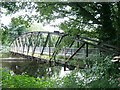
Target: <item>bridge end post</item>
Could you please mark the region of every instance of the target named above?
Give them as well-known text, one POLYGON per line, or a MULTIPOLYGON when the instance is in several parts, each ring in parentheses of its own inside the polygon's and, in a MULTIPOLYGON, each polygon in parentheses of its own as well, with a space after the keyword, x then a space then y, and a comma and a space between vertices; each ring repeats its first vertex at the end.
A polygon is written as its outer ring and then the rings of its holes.
POLYGON ((67 66, 67 62, 65 62, 64 67, 64 71, 66 71, 67 66))

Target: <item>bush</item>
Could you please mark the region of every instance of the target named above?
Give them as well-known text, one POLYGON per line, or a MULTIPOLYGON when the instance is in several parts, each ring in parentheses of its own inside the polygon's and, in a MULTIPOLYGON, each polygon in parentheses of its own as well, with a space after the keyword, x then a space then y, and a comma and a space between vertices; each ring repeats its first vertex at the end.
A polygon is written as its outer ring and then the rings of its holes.
POLYGON ((10 75, 8 70, 6 73, 6 71, 2 71, 2 88, 50 88, 54 87, 54 80, 50 80, 50 79, 45 80, 43 77, 43 79, 31 77, 27 75, 10 75))
POLYGON ((104 57, 96 56, 92 58, 86 58, 85 63, 86 65, 84 69, 77 69, 77 68, 71 72, 71 73, 66 76, 62 78, 57 77, 56 79, 48 78, 37 78, 31 77, 27 75, 11 75, 10 72, 3 69, 2 72, 2 87, 5 88, 119 88, 118 85, 119 83, 117 79, 120 77, 119 70, 117 69, 117 65, 111 62, 111 58, 110 56, 104 57))

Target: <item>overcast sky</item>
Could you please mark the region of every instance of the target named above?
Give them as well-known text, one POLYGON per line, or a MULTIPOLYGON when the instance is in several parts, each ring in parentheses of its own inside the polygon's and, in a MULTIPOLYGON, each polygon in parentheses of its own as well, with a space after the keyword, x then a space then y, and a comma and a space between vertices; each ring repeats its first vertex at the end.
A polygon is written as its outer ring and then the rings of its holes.
MULTIPOLYGON (((50 26, 52 25, 58 25, 65 20, 61 19, 59 19, 57 20, 56 21, 51 23, 51 25, 50 24, 43 26, 42 23, 33 22, 32 26, 31 26, 33 30, 33 26, 36 30, 37 31, 39 31, 39 26, 41 31, 41 28, 44 28, 42 30, 53 32, 53 31, 57 31, 64 32, 57 27, 50 26)), ((25 12, 25 10, 22 10, 14 14, 5 16, 5 14, 2 14, 0 19, 1 23, 1 24, 8 25, 10 24, 11 20, 11 18, 15 17, 19 17, 21 15, 26 15, 26 14, 30 16, 35 15, 36 15, 36 13, 33 9, 32 13, 30 12, 25 12)), ((4 9, 1 10, 5 13, 7 11, 4 9)), ((35 30, 34 29, 34 31, 35 31, 35 30)))

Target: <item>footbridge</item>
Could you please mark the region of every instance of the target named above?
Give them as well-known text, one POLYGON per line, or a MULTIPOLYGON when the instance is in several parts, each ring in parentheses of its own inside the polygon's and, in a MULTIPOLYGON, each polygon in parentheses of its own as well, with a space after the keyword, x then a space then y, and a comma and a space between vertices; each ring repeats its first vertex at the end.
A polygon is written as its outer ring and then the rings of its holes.
POLYGON ((25 33, 18 37, 14 39, 12 43, 10 45, 10 52, 15 55, 19 55, 23 57, 28 58, 32 60, 40 60, 46 62, 54 62, 63 64, 65 67, 67 64, 67 62, 73 59, 79 60, 81 57, 88 57, 95 54, 110 54, 114 56, 115 55, 120 55, 120 49, 114 46, 100 42, 99 40, 89 38, 80 36, 81 35, 74 36, 68 35, 70 34, 61 33, 57 31, 51 32, 44 32, 40 31, 38 32, 29 32, 25 33))

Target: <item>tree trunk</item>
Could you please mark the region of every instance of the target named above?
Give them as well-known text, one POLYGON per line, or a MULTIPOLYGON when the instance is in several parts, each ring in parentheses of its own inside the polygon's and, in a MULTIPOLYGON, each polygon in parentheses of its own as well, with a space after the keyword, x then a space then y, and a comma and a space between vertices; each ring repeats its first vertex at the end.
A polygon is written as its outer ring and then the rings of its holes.
POLYGON ((102 24, 100 32, 100 39, 104 42, 109 44, 113 44, 113 40, 114 40, 116 36, 116 32, 115 28, 113 28, 111 17, 110 3, 102 3, 101 12, 102 12, 101 15, 101 20, 102 24))
POLYGON ((117 13, 118 11, 116 20, 117 22, 117 29, 116 42, 117 47, 119 47, 120 49, 120 2, 118 2, 117 5, 118 10, 117 13))

